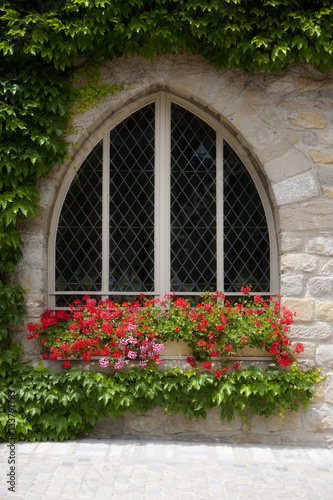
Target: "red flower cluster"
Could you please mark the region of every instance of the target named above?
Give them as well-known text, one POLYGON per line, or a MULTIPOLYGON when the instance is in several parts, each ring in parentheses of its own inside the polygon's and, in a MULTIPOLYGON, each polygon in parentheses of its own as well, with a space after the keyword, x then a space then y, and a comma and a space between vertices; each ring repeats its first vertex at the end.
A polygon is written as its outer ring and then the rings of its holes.
MULTIPOLYGON (((70 311, 45 311, 39 323, 28 324, 28 339, 37 338, 44 347, 49 349, 50 358, 67 360, 70 355, 88 361, 93 356, 103 356, 103 359, 109 358, 117 369, 122 367, 126 359, 135 360, 143 367, 150 363, 161 364, 160 354, 164 341, 182 339, 192 348, 193 354, 186 359, 192 368, 197 365, 196 360, 200 361, 202 368, 209 370, 219 361, 220 367, 215 373, 219 379, 226 369, 231 357, 238 356, 245 346, 263 350, 269 353, 275 361, 285 367, 289 366, 304 349, 302 343, 297 343, 293 351, 287 333, 295 314, 281 306, 279 301, 272 298, 266 299, 257 294, 251 298, 250 287, 245 285, 241 290, 244 295, 243 300, 232 304, 221 292, 202 295, 202 301, 193 306, 185 298, 169 296, 162 301, 141 297, 140 301, 124 302, 120 305, 108 300, 97 302, 86 295, 82 306, 79 301, 74 301, 70 311)), ((232 367, 237 370, 240 365, 237 361, 232 367)), ((108 361, 102 365, 107 367, 108 361)))
MULTIPOLYGON (((49 348, 49 359, 56 359, 61 358, 66 360, 64 366, 68 367, 70 363, 66 358, 73 356, 88 361, 95 355, 114 358, 115 368, 121 368, 126 358, 140 360, 140 366, 145 366, 150 361, 160 365, 160 352, 163 348, 163 344, 158 343, 155 327, 155 319, 150 317, 150 309, 154 306, 156 301, 145 299, 145 308, 137 301, 130 304, 124 303, 120 306, 109 300, 102 301, 97 304, 95 300, 86 295, 82 306, 77 300, 70 306, 72 311, 46 311, 41 318, 40 323, 28 324, 28 338, 39 338, 42 331, 43 335, 41 344, 49 348)), ((184 302, 179 301, 178 304, 181 309, 185 308, 184 302)), ((45 353, 42 358, 48 358, 45 353)))

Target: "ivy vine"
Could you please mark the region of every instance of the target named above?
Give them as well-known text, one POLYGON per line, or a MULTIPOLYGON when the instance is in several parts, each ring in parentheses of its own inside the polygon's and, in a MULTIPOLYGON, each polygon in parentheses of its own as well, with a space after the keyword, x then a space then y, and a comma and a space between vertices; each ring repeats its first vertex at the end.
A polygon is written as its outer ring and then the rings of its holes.
POLYGON ((11 352, 8 331, 9 324, 22 321, 24 313, 24 290, 11 284, 10 275, 21 258, 23 243, 18 230, 18 222, 36 214, 39 198, 36 182, 39 178, 47 175, 53 165, 62 165, 67 152, 64 133, 68 128, 72 112, 79 111, 118 89, 114 85, 101 85, 94 70, 80 90, 73 83, 82 65, 116 58, 126 54, 153 58, 156 53, 179 53, 183 51, 200 54, 217 67, 237 67, 249 72, 261 70, 270 71, 284 71, 295 61, 313 63, 320 72, 333 68, 333 45, 332 38, 333 6, 330 0, 199 0, 2 0, 0 8, 0 292, 0 346, 3 352, 11 352))
MULTIPOLYGON (((0 355, 0 372, 3 377, 0 381, 0 433, 0 439, 5 440, 9 438, 8 414, 5 410, 8 403, 8 387, 11 392, 16 421, 15 436, 17 440, 39 441, 73 439, 83 433, 89 433, 98 420, 107 416, 114 418, 128 411, 134 413, 144 413, 153 408, 160 407, 169 414, 180 412, 189 420, 200 417, 206 418, 208 408, 219 407, 221 412, 221 419, 232 420, 235 412, 250 426, 247 416, 248 411, 261 416, 270 416, 275 410, 279 410, 282 417, 286 410, 297 411, 300 405, 306 409, 314 392, 313 384, 322 380, 319 369, 312 372, 299 372, 296 363, 290 371, 280 370, 276 367, 269 367, 264 371, 253 366, 218 378, 207 372, 196 374, 194 370, 169 369, 165 371, 132 369, 128 372, 118 372, 108 376, 100 373, 88 372, 72 369, 63 374, 52 372, 41 364, 35 369, 17 362, 12 351, 7 350, 0 355)), ((20 348, 15 346, 16 354, 20 348)))

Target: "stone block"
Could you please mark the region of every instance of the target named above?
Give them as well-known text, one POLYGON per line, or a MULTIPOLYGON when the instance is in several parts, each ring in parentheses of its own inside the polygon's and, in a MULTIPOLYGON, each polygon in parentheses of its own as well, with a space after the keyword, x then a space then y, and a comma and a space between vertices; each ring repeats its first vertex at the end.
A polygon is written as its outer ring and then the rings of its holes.
POLYGON ((54 198, 56 194, 56 187, 54 182, 50 179, 45 179, 38 181, 37 186, 40 196, 39 205, 45 207, 46 207, 50 206, 53 202, 54 198))
POLYGON ((315 180, 312 174, 309 172, 279 182, 272 185, 272 187, 275 197, 277 205, 281 205, 290 203, 294 203, 304 199, 313 197, 318 195, 318 188, 315 180))
POLYGON ((299 136, 295 130, 286 128, 277 132, 274 136, 274 141, 271 136, 253 148, 254 151, 263 165, 269 162, 276 158, 280 157, 289 151, 293 146, 299 142, 299 136))
POLYGON ((281 270, 284 272, 289 271, 298 272, 302 271, 308 273, 310 273, 316 270, 318 262, 318 258, 304 253, 299 254, 290 254, 282 255, 281 260, 281 270))
MULTIPOLYGON (((26 304, 29 311, 32 312, 31 310, 41 309, 45 308, 46 305, 45 296, 44 294, 37 294, 35 295, 31 294, 27 294, 25 298, 26 298, 26 304)), ((36 313, 37 317, 38 316, 40 314, 36 313)))
POLYGON ((333 278, 325 277, 314 277, 316 278, 311 278, 308 283, 308 290, 311 296, 317 297, 321 297, 333 293, 333 278))
POLYGON ((317 350, 316 361, 319 366, 326 369, 333 369, 333 345, 322 345, 317 348, 317 350))
POLYGON ((303 283, 304 279, 302 275, 283 275, 281 278, 281 294, 284 296, 294 296, 301 295, 303 292, 303 283))
MULTIPOLYGON (((171 87, 180 91, 184 96, 190 96, 198 86, 206 64, 204 60, 195 56, 186 56, 188 57, 173 58, 165 83, 171 87)), ((210 72, 208 66, 206 71, 210 72)))
POLYGON ((225 432, 233 432, 242 428, 242 422, 241 418, 237 412, 234 413, 234 416, 230 424, 225 418, 222 422, 221 417, 221 407, 215 407, 207 410, 207 418, 203 422, 202 426, 204 431, 208 431, 210 435, 217 435, 225 434, 225 432))
POLYGON ((128 429, 131 434, 134 433, 134 434, 138 433, 142 435, 155 435, 153 434, 162 435, 163 431, 164 418, 160 418, 161 409, 159 412, 149 411, 143 415, 138 414, 134 415, 126 412, 124 422, 124 427, 128 429))
POLYGON ((332 230, 333 200, 323 199, 317 199, 319 200, 314 200, 307 203, 301 203, 297 206, 291 207, 281 207, 278 212, 279 216, 280 227, 282 231, 287 231, 326 230, 332 230))
POLYGON ((303 91, 307 91, 330 90, 333 88, 333 82, 328 78, 320 79, 322 80, 312 78, 307 76, 302 76, 297 78, 297 87, 298 89, 303 91))
POLYGON ((316 384, 315 387, 315 393, 311 401, 312 403, 316 403, 322 401, 324 397, 325 391, 325 381, 323 381, 321 382, 316 384))
POLYGON ((21 236, 23 241, 24 241, 32 235, 36 237, 44 237, 46 231, 45 229, 47 214, 47 209, 39 205, 37 209, 36 215, 33 217, 25 218, 19 222, 17 227, 18 231, 21 236))
POLYGON ((176 413, 178 414, 169 415, 167 420, 164 425, 164 434, 167 435, 180 434, 186 432, 199 432, 200 428, 200 424, 199 420, 195 419, 191 421, 185 418, 185 416, 181 413, 176 413))
MULTIPOLYGON (((319 236, 317 237, 309 240, 306 245, 306 251, 310 253, 314 253, 319 255, 328 256, 333 256, 333 236, 329 236, 325 237, 323 236, 319 236)), ((332 226, 333 224, 333 213, 332 215, 332 226)))
POLYGON ((320 144, 321 144, 325 147, 333 149, 333 130, 331 129, 329 129, 322 132, 318 133, 318 137, 320 144))
POLYGON ((319 96, 315 97, 312 104, 313 104, 314 109, 321 110, 325 111, 325 112, 333 110, 333 96, 332 91, 328 92, 327 90, 324 94, 319 96))
POLYGON ((318 318, 324 320, 329 321, 333 321, 333 302, 319 302, 317 306, 317 312, 318 318))
POLYGON ((309 102, 317 96, 316 92, 302 92, 299 91, 286 94, 271 94, 270 96, 272 100, 278 107, 286 109, 288 112, 295 111, 302 111, 309 108, 309 102))
POLYGON ((326 198, 333 199, 333 189, 325 187, 323 187, 322 192, 323 199, 324 198, 326 198))
POLYGON ((327 125, 328 121, 324 115, 320 113, 316 112, 297 112, 299 113, 294 113, 289 116, 289 119, 292 124, 298 127, 309 129, 324 129, 327 125))
POLYGON ((333 335, 333 326, 326 323, 321 322, 317 322, 312 325, 302 325, 298 323, 291 324, 290 330, 291 338, 299 340, 311 340, 316 342, 326 340, 332 339, 333 335))
POLYGON ((301 321, 308 322, 314 320, 315 304, 314 299, 306 298, 307 299, 293 298, 283 298, 282 301, 282 305, 288 309, 296 313, 295 321, 301 321))
POLYGON ((332 373, 327 375, 326 383, 325 398, 326 403, 333 405, 333 375, 332 373))
POLYGON ((331 260, 326 261, 323 265, 321 269, 321 273, 325 275, 329 275, 333 274, 333 259, 329 259, 331 260))
MULTIPOLYGON (((212 103, 212 107, 220 112, 226 107, 230 106, 230 103, 236 99, 238 91, 241 89, 245 82, 248 77, 243 71, 236 69, 227 69, 229 70, 219 77, 219 83, 218 90, 214 98, 212 103)), ((200 95, 200 86, 198 92, 200 95)))
POLYGON ((328 187, 332 187, 333 189, 333 166, 331 165, 317 165, 316 167, 316 171, 318 179, 322 186, 328 187))
POLYGON ((297 413, 289 411, 285 411, 283 420, 280 415, 276 413, 270 416, 267 421, 267 427, 268 431, 273 432, 281 432, 291 430, 296 430, 301 428, 301 419, 302 417, 300 412, 297 413))
POLYGON ((294 76, 290 74, 285 73, 285 74, 281 76, 276 75, 276 77, 269 80, 266 86, 267 92, 272 93, 282 93, 284 94, 292 92, 296 90, 296 82, 294 76))
POLYGON ((310 155, 314 163, 333 164, 333 151, 316 149, 312 149, 311 151, 310 149, 310 155))
POLYGON ((45 268, 45 255, 44 251, 46 243, 44 235, 40 235, 26 234, 24 238, 23 259, 21 265, 29 267, 33 269, 40 269, 45 268))
POLYGON ((303 143, 304 144, 308 146, 316 146, 318 142, 318 138, 316 134, 315 133, 308 130, 301 132, 301 139, 303 143))
POLYGON ((318 408, 309 408, 304 415, 304 426, 305 430, 311 432, 320 433, 328 431, 332 431, 333 427, 333 409, 328 405, 323 405, 318 408))
POLYGON ((45 272, 40 269, 32 269, 27 267, 23 265, 19 265, 16 269, 14 277, 14 282, 19 285, 24 289, 26 293, 35 294, 40 294, 44 293, 46 289, 45 278, 45 272))
POLYGON ((264 141, 268 140, 270 137, 273 141, 277 130, 281 129, 285 126, 285 122, 280 115, 276 113, 275 109, 269 107, 265 108, 259 112, 253 117, 245 122, 239 127, 239 131, 248 143, 253 144, 257 144, 264 141))
POLYGON ((302 358, 297 361, 300 371, 308 371, 315 370, 317 367, 318 366, 315 360, 313 359, 306 358, 302 359, 302 358))
POLYGON ((306 154, 301 151, 293 149, 281 158, 275 158, 266 164, 264 168, 269 178, 273 182, 277 182, 290 177, 301 173, 308 170, 312 167, 312 163, 306 155, 306 154))
POLYGON ((242 91, 226 110, 224 114, 227 119, 238 129, 247 121, 257 115, 258 111, 269 104, 266 96, 258 84, 250 83, 245 85, 242 91))
POLYGON ((282 235, 281 242, 281 250, 282 254, 284 253, 300 251, 302 249, 303 245, 303 240, 302 238, 298 238, 290 237, 286 235, 282 235))
POLYGON ((121 435, 125 434, 124 429, 124 416, 120 416, 115 419, 111 419, 110 417, 103 418, 96 422, 92 431, 89 435, 90 438, 107 439, 112 437, 116 435, 121 435))
POLYGON ((245 414, 248 421, 251 425, 250 430, 246 422, 242 422, 242 429, 245 433, 249 433, 251 435, 261 434, 266 435, 268 434, 267 423, 267 419, 263 416, 259 416, 253 413, 252 413, 249 409, 245 410, 245 414))

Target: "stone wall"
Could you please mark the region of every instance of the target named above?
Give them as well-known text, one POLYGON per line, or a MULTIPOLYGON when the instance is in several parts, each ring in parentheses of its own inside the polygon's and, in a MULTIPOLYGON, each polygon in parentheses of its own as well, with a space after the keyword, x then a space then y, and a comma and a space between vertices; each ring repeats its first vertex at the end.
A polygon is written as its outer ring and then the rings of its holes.
MULTIPOLYGON (((224 126, 227 133, 239 142, 239 148, 250 160, 260 175, 270 200, 275 222, 279 249, 278 266, 281 292, 286 306, 296 311, 297 315, 291 333, 293 340, 304 342, 305 352, 301 358, 303 367, 321 366, 327 377, 315 400, 304 414, 286 416, 283 429, 277 416, 267 419, 254 420, 250 431, 237 419, 231 425, 219 424, 215 411, 208 421, 188 423, 179 416, 167 417, 155 411, 146 416, 124 416, 106 431, 102 423, 94 433, 113 432, 173 436, 186 435, 217 438, 238 441, 283 442, 333 444, 333 124, 333 72, 322 75, 310 65, 295 65, 287 72, 279 74, 257 73, 249 76, 240 70, 229 69, 217 71, 200 57, 183 55, 157 57, 152 61, 123 58, 104 65, 101 70, 102 81, 110 84, 123 82, 131 84, 73 119, 76 132, 67 138, 72 142, 71 157, 61 169, 55 167, 47 178, 38 182, 42 200, 36 217, 21 224, 21 234, 25 243, 24 256, 13 279, 27 291, 28 321, 35 321, 47 306, 48 240, 51 230, 50 223, 58 192, 68 171, 78 165, 87 154, 99 127, 115 113, 142 96, 158 91, 166 91, 183 98, 203 109, 224 126)), ((26 342, 23 329, 14 331, 12 336, 25 347, 25 357, 37 362, 40 358, 39 346, 33 341, 26 342)))

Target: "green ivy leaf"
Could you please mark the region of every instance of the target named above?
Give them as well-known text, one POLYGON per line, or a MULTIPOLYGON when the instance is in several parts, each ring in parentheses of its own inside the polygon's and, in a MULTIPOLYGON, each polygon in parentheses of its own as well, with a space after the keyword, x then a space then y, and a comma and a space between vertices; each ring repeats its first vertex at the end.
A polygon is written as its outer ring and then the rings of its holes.
POLYGON ((231 422, 233 417, 234 412, 234 408, 232 404, 233 403, 226 403, 222 406, 221 415, 221 420, 223 420, 226 418, 229 423, 231 422))

